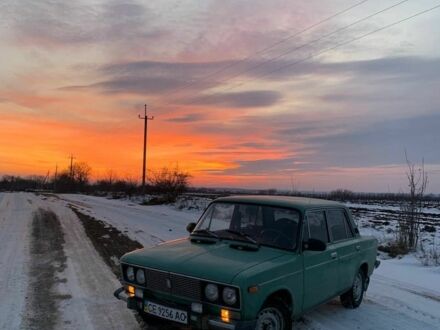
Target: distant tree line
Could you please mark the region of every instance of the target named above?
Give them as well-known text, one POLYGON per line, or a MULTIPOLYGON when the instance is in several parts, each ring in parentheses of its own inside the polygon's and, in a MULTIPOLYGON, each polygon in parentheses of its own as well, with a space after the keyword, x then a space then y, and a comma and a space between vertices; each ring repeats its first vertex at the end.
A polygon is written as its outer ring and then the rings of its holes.
MULTIPOLYGON (((132 195, 141 194, 142 189, 137 180, 128 176, 124 178, 119 177, 114 171, 109 170, 104 177, 94 181, 91 180, 92 168, 85 162, 76 162, 67 168, 51 176, 40 176, 34 175, 23 177, 19 176, 5 175, 0 179, 0 190, 5 191, 45 191, 59 193, 78 193, 103 194, 112 194, 114 198, 125 196, 131 197, 132 195)), ((172 202, 181 194, 187 191, 189 184, 190 174, 181 170, 177 167, 173 168, 164 167, 156 171, 150 171, 145 191, 146 194, 159 195, 161 196, 159 200, 163 202, 172 202)))
POLYGON ((44 190, 49 189, 50 183, 47 178, 43 176, 33 175, 24 177, 11 175, 4 175, 0 181, 0 190, 7 191, 15 191, 38 190, 44 190))
MULTIPOLYGON (((413 199, 410 193, 382 193, 360 192, 355 192, 345 189, 338 189, 328 192, 306 191, 288 191, 278 190, 274 188, 268 189, 261 189, 257 190, 249 189, 208 188, 202 188, 194 187, 188 190, 193 194, 198 195, 204 195, 213 197, 220 196, 224 196, 234 194, 271 195, 284 196, 291 196, 324 199, 345 202, 378 201, 394 201, 398 202, 405 201, 409 201, 413 199)), ((426 194, 421 197, 423 201, 427 202, 431 201, 440 202, 440 195, 430 194, 426 194)))
MULTIPOLYGON (((360 201, 407 201, 413 199, 410 193, 393 193, 389 192, 385 193, 358 192, 354 192, 346 189, 338 189, 328 192, 298 192, 288 193, 291 195, 302 197, 320 198, 338 201, 353 201, 351 202, 360 201)), ((440 196, 433 194, 426 194, 421 198, 425 201, 440 201, 440 196)))

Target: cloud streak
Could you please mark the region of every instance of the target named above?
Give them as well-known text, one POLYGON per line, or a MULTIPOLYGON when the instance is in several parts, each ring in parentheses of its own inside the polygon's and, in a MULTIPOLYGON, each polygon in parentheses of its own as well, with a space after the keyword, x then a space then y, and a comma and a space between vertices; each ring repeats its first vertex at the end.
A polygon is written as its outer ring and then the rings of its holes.
POLYGON ((190 105, 203 106, 225 107, 234 108, 256 108, 273 106, 281 100, 282 96, 280 92, 273 91, 255 90, 257 91, 252 91, 228 93, 221 93, 185 99, 182 103, 190 105))
POLYGON ((168 122, 177 123, 192 123, 200 121, 206 118, 203 114, 197 113, 192 113, 184 115, 167 119, 168 122))
MULTIPOLYGON (((184 93, 192 94, 197 93, 196 97, 186 97, 180 100, 182 104, 209 105, 230 105, 239 107, 256 106, 269 106, 276 103, 281 97, 279 92, 269 91, 222 92, 221 87, 224 83, 228 83, 231 76, 228 72, 224 72, 217 77, 204 78, 211 73, 238 63, 237 72, 246 71, 242 69, 262 62, 257 62, 253 61, 187 63, 175 62, 138 61, 106 65, 98 69, 104 80, 90 85, 76 86, 68 86, 63 88, 74 90, 81 87, 96 89, 106 93, 116 93, 114 92, 141 94, 158 93, 170 93, 170 97, 178 97, 175 101, 179 102, 178 95, 184 93), (218 93, 205 96, 201 95, 203 91, 220 86, 218 93)), ((351 79, 358 80, 360 76, 362 80, 371 79, 384 84, 415 84, 420 81, 437 81, 440 74, 440 59, 436 58, 431 59, 418 57, 390 57, 369 60, 340 62, 318 62, 314 61, 291 67, 269 75, 263 75, 277 68, 295 63, 295 61, 275 61, 266 66, 262 76, 258 71, 248 71, 242 76, 250 83, 260 80, 265 81, 291 81, 300 80, 311 76, 330 77, 337 75, 351 79)), ((321 96, 322 100, 331 102, 345 100, 362 100, 362 93, 350 91, 343 93, 321 96)), ((387 98, 387 96, 377 94, 374 99, 387 98)))

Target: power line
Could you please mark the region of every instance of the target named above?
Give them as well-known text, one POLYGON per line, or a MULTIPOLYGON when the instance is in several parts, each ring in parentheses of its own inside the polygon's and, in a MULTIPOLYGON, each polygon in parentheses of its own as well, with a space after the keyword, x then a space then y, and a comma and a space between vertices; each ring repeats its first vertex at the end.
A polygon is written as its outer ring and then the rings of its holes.
POLYGON ((254 70, 272 62, 285 56, 293 52, 301 49, 311 45, 326 38, 348 29, 360 23, 370 19, 373 17, 383 13, 396 7, 410 0, 404 0, 367 16, 349 24, 329 33, 322 36, 307 43, 301 45, 282 53, 281 54, 262 62, 255 65, 233 76, 223 80, 217 81, 221 83, 229 81, 244 74, 254 70))
MULTIPOLYGON (((270 58, 247 69, 240 71, 236 74, 227 78, 216 81, 217 85, 222 84, 265 65, 271 63, 280 58, 295 51, 299 50, 331 36, 339 33, 374 17, 392 9, 405 3, 410 0, 402 0, 394 4, 378 11, 372 14, 368 15, 349 24, 337 29, 318 38, 286 51, 281 54, 274 57, 270 58)), ((233 86, 228 88, 223 91, 227 91, 237 87, 235 83, 233 86)), ((167 101, 161 105, 163 106, 171 103, 171 101, 167 101)), ((165 98, 173 93, 165 94, 165 98)), ((240 82, 237 86, 241 86, 240 82)), ((360 5, 361 3, 355 4, 360 5)))
MULTIPOLYGON (((396 21, 392 23, 359 36, 353 38, 347 41, 343 42, 331 47, 317 53, 312 54, 309 56, 300 60, 280 67, 267 73, 260 77, 260 78, 293 66, 306 61, 313 58, 340 47, 362 39, 373 34, 384 30, 397 25, 414 18, 434 10, 440 8, 440 4, 437 5, 428 9, 424 10, 400 20, 396 21)), ((246 81, 236 85, 231 88, 226 89, 226 91, 237 87, 241 86, 246 83, 246 81)))
POLYGON ((256 52, 238 60, 224 66, 214 72, 210 73, 205 76, 194 81, 188 82, 182 86, 178 87, 174 89, 170 92, 165 94, 163 97, 166 97, 181 90, 185 88, 193 85, 197 82, 204 81, 209 78, 213 77, 225 71, 230 68, 234 67, 256 55, 263 54, 279 45, 295 38, 308 31, 345 13, 361 5, 370 0, 363 0, 359 2, 344 9, 313 24, 302 30, 283 38, 272 44, 256 52))
POLYGON ((76 159, 73 155, 72 153, 69 157, 70 161, 70 178, 73 180, 74 173, 73 168, 73 160, 76 159))

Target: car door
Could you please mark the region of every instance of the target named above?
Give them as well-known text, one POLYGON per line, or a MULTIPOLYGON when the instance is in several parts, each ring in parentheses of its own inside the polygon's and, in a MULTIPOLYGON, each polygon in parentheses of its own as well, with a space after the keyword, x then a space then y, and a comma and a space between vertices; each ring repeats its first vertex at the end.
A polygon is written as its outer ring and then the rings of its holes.
MULTIPOLYGON (((303 251, 304 282, 303 311, 324 302, 333 296, 336 290, 335 287, 338 282, 338 265, 337 254, 333 246, 328 245, 326 251, 303 251)), ((307 211, 304 221, 303 236, 303 240, 306 241, 310 238, 318 239, 328 243, 329 239, 328 231, 325 216, 324 210, 307 211)))
POLYGON ((355 238, 354 231, 349 222, 345 210, 341 208, 337 209, 330 209, 326 211, 326 215, 331 244, 333 248, 338 255, 338 277, 339 281, 338 286, 338 293, 348 290, 352 285, 357 270, 356 268, 358 264, 356 261, 360 248, 358 242, 355 238))

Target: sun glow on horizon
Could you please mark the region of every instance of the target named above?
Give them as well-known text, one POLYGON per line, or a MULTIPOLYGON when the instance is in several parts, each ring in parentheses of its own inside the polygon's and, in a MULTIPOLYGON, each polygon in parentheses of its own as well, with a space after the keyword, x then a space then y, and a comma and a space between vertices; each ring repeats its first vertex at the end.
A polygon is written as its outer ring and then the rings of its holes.
POLYGON ((329 190, 341 187, 359 191, 405 190, 405 149, 414 162, 425 161, 430 177, 429 191, 440 191, 440 156, 434 147, 440 143, 440 121, 438 92, 440 60, 438 11, 433 11, 365 38, 324 52, 333 46, 425 9, 435 3, 431 0, 403 4, 350 28, 344 27, 386 7, 379 2, 366 2, 309 30, 308 27, 352 5, 345 0, 300 2, 293 4, 283 1, 188 1, 177 7, 173 0, 123 2, 116 0, 110 3, 95 0, 60 3, 24 0, 6 2, 0 16, 0 46, 2 50, 0 92, 0 175, 44 175, 69 166, 69 154, 91 165, 93 180, 102 178, 111 170, 119 176, 139 180, 142 172, 143 122, 137 117, 147 102, 149 114, 156 116, 148 128, 148 170, 176 166, 192 174, 191 183, 196 186, 329 190), (340 31, 330 38, 320 38, 332 31, 340 31))

